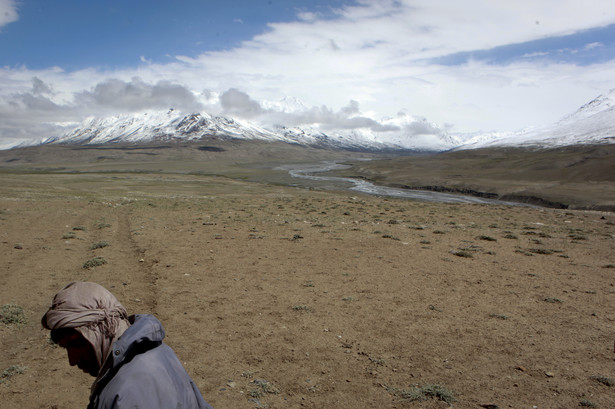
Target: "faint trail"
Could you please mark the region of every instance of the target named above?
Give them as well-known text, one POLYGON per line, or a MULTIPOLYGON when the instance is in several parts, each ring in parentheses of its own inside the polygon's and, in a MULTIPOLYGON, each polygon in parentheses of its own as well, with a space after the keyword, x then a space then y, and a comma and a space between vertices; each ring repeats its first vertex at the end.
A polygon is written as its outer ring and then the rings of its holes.
POLYGON ((124 263, 126 270, 123 276, 126 280, 127 285, 131 287, 129 292, 133 295, 130 301, 136 303, 134 308, 138 310, 130 313, 156 313, 157 303, 159 294, 158 283, 158 274, 153 271, 153 261, 145 258, 146 249, 140 248, 134 237, 135 234, 138 230, 132 221, 130 209, 124 208, 120 208, 117 216, 118 224, 118 244, 124 253, 124 263))

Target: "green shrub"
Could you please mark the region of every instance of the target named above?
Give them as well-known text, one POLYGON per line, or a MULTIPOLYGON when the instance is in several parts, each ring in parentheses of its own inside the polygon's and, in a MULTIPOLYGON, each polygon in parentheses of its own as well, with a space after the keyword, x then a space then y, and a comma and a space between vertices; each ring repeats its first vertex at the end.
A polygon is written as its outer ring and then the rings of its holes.
POLYGON ((99 266, 107 263, 105 259, 104 258, 99 256, 92 259, 88 260, 83 264, 83 268, 87 269, 99 266))
POLYGON ((451 253, 459 257, 469 258, 473 258, 473 254, 471 252, 464 250, 456 250, 451 253))
POLYGON ((414 386, 406 390, 399 390, 395 389, 391 390, 394 394, 402 398, 411 402, 424 401, 431 399, 434 399, 448 403, 450 406, 455 401, 454 394, 443 386, 435 384, 426 384, 422 386, 414 386))
POLYGON ((274 385, 268 381, 259 379, 256 379, 250 383, 256 386, 248 391, 248 395, 254 398, 259 398, 263 396, 267 393, 274 394, 279 394, 279 389, 274 385))
POLYGON ((106 247, 110 245, 107 241, 100 241, 96 243, 94 243, 91 247, 90 245, 90 250, 93 250, 106 247))
POLYGON ((0 313, 0 321, 6 325, 24 325, 27 321, 22 307, 18 305, 12 304, 6 304, 1 307, 0 313))
POLYGON ((592 379, 604 385, 611 387, 611 386, 615 386, 615 381, 611 378, 610 378, 603 376, 595 376, 590 379, 592 379))
POLYGON ((478 236, 477 239, 487 241, 496 241, 498 240, 494 238, 486 235, 480 235, 482 236, 478 236))
POLYGON ((5 369, 0 375, 0 384, 6 382, 7 382, 14 376, 19 374, 23 374, 26 368, 25 366, 17 365, 12 365, 5 369))

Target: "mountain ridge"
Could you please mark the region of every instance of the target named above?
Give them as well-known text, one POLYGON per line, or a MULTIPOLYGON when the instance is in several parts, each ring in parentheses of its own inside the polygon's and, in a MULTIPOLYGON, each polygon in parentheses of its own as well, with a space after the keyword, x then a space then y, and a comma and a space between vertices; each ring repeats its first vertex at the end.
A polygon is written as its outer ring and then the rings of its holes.
MULTIPOLYGON (((496 132, 456 135, 450 134, 424 119, 401 114, 396 117, 375 121, 364 115, 346 117, 347 123, 340 128, 328 127, 323 125, 289 126, 283 124, 263 125, 235 117, 216 115, 205 112, 185 113, 174 109, 115 115, 101 118, 89 117, 67 134, 45 139, 35 144, 82 144, 91 145, 125 143, 132 144, 178 141, 184 142, 210 140, 252 139, 268 141, 276 141, 319 148, 386 152, 391 151, 437 152, 501 146, 549 147, 583 144, 615 143, 615 89, 597 97, 552 125, 515 132, 500 133, 496 132)), ((296 99, 285 98, 278 103, 265 107, 285 114, 303 112, 306 116, 306 106, 296 99)))

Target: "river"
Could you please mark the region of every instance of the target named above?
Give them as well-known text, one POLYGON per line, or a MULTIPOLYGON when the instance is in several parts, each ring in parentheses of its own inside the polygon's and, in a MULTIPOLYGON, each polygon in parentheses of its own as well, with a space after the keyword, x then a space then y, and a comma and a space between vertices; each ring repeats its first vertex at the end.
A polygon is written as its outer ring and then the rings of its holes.
POLYGON ((357 191, 372 195, 393 197, 432 202, 455 203, 485 204, 519 206, 534 206, 522 203, 518 203, 458 194, 452 194, 432 191, 422 190, 401 189, 377 185, 368 181, 360 179, 330 176, 326 176, 322 174, 328 171, 346 169, 351 167, 334 161, 324 161, 317 164, 295 164, 279 166, 277 169, 285 170, 293 177, 314 181, 318 181, 353 191, 357 191))

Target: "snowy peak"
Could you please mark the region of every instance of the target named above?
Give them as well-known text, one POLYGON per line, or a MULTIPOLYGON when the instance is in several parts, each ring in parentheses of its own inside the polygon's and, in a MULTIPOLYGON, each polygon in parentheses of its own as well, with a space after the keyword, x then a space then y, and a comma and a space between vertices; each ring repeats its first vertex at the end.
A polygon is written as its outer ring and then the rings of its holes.
POLYGON ((185 115, 178 111, 172 109, 167 111, 149 112, 127 115, 120 115, 104 118, 91 118, 85 121, 73 131, 63 136, 44 141, 44 143, 79 144, 130 143, 143 143, 155 141, 183 140, 187 141, 208 138, 228 139, 232 138, 243 137, 254 139, 264 139, 275 138, 275 135, 268 131, 251 125, 247 126, 231 118, 217 117, 204 113, 196 113, 185 115))
POLYGON ((91 144, 124 143, 134 144, 164 141, 194 141, 206 139, 256 139, 335 149, 389 151, 443 151, 453 149, 470 149, 497 146, 517 146, 550 147, 583 144, 615 143, 615 89, 582 106, 576 112, 549 126, 504 133, 476 133, 472 135, 451 135, 438 126, 424 119, 402 113, 392 118, 376 119, 369 114, 359 112, 357 104, 344 108, 339 112, 316 108, 308 109, 300 100, 289 97, 260 107, 269 113, 275 112, 268 126, 229 116, 218 116, 203 112, 185 114, 175 109, 119 115, 103 118, 89 118, 68 134, 44 140, 41 144, 91 144))
POLYGON ((291 113, 304 112, 309 110, 308 106, 304 102, 298 98, 294 97, 287 96, 277 101, 264 101, 260 104, 263 109, 279 112, 286 113, 291 113))
POLYGON ((466 142, 455 149, 469 149, 499 146, 520 146, 543 147, 554 147, 572 145, 615 143, 615 88, 607 93, 599 96, 581 107, 573 113, 564 117, 559 121, 549 126, 523 130, 518 132, 477 134, 470 138, 466 138, 466 142))
MULTIPOLYGON (((223 116, 215 116, 204 112, 185 114, 171 108, 166 111, 119 115, 103 118, 89 118, 71 132, 62 136, 46 140, 42 143, 69 144, 142 143, 161 141, 192 141, 204 139, 259 139, 335 149, 366 150, 406 150, 437 151, 451 148, 455 145, 454 141, 435 125, 423 120, 417 120, 409 116, 385 120, 379 122, 368 118, 348 119, 348 123, 355 126, 339 129, 319 125, 286 127, 282 125, 261 126, 241 119, 223 116)), ((286 112, 299 109, 303 113, 305 108, 298 100, 286 99, 277 108, 286 112)))
POLYGON ((585 119, 602 112, 614 109, 615 105, 615 89, 611 89, 608 93, 599 96, 581 107, 575 112, 563 118, 560 122, 568 122, 585 119))

